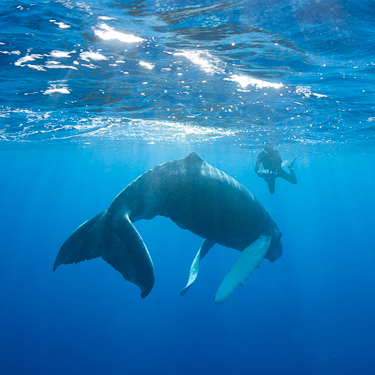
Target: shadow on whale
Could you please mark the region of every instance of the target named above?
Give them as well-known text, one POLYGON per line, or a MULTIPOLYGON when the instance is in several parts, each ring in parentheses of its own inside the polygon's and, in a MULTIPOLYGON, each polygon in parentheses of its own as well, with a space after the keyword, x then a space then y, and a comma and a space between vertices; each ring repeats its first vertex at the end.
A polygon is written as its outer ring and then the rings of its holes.
POLYGON ((109 207, 78 227, 64 243, 58 253, 54 264, 53 271, 61 264, 70 264, 92 259, 100 256, 114 268, 122 274, 125 279, 137 285, 141 290, 141 298, 146 297, 153 288, 155 276, 153 264, 147 248, 133 223, 142 219, 150 220, 158 215, 168 217, 180 227, 186 229, 203 238, 204 240, 191 266, 187 285, 179 293, 184 295, 198 276, 200 261, 216 243, 237 250, 241 252, 222 282, 214 298, 215 302, 219 304, 225 302, 239 285, 243 285, 248 277, 260 264, 264 257, 273 262, 282 255, 282 246, 280 241, 281 233, 268 212, 249 190, 227 174, 210 165, 194 152, 185 158, 163 163, 144 173, 127 186, 113 201, 109 207))

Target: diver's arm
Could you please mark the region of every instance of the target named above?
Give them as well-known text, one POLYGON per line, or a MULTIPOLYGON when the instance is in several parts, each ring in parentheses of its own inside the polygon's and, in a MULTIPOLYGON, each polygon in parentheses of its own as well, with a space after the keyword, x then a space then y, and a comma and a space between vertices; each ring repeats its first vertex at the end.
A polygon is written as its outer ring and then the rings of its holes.
POLYGON ((255 171, 259 177, 261 177, 260 166, 261 166, 261 162, 258 158, 255 165, 255 171))
POLYGON ((255 172, 258 173, 261 165, 261 163, 258 158, 255 165, 255 172))

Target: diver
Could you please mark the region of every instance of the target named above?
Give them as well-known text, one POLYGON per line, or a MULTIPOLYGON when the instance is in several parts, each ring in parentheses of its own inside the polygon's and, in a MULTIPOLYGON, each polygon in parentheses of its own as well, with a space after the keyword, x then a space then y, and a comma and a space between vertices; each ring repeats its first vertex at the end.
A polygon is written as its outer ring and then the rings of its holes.
POLYGON ((259 177, 263 178, 267 183, 271 194, 274 194, 275 190, 275 180, 278 176, 282 178, 293 184, 297 184, 297 180, 293 168, 293 166, 298 156, 287 166, 289 173, 284 170, 283 168, 288 161, 282 161, 280 154, 277 150, 274 150, 272 146, 266 146, 262 152, 258 155, 255 167, 255 171, 259 177), (263 163, 264 170, 259 170, 263 163))

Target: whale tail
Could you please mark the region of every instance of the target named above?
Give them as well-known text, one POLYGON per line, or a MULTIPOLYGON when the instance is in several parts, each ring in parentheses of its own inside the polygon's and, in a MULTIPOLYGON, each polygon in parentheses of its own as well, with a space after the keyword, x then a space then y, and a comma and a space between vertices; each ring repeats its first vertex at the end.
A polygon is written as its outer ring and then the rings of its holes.
POLYGON ((84 260, 89 260, 100 256, 115 269, 121 273, 124 278, 138 286, 141 290, 141 297, 143 298, 147 296, 153 287, 155 278, 153 264, 147 248, 138 232, 130 220, 127 214, 123 211, 114 215, 105 210, 84 223, 74 231, 61 247, 58 253, 53 268, 53 272, 60 264, 71 264, 80 262, 84 260))

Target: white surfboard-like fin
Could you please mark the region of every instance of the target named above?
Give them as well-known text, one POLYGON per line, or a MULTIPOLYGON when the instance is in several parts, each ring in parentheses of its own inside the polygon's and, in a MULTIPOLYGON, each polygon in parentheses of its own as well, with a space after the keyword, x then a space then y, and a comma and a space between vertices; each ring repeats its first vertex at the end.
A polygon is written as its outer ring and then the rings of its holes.
POLYGON ((271 237, 261 236, 247 248, 243 250, 226 275, 217 292, 214 298, 214 302, 218 304, 224 303, 233 293, 236 288, 240 285, 244 285, 246 280, 255 269, 259 267, 262 260, 267 252, 271 242, 271 237))

